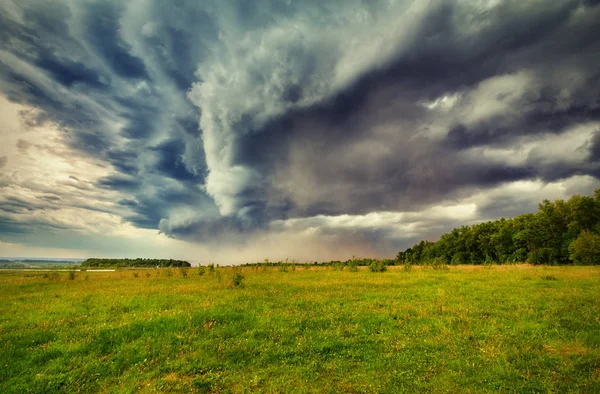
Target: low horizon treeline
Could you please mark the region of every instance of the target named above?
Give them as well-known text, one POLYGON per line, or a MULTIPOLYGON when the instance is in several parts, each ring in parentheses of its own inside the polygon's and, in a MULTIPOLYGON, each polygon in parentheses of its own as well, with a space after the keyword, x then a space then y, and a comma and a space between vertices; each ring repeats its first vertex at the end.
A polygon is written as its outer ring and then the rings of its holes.
POLYGON ((188 261, 169 259, 158 259, 138 258, 134 259, 124 258, 117 259, 105 258, 89 258, 80 263, 83 269, 89 267, 98 268, 100 267, 123 268, 146 267, 151 268, 157 267, 161 268, 168 267, 191 267, 191 265, 188 261))
POLYGON ((331 268, 342 270, 346 267, 370 267, 393 266, 397 264, 397 260, 391 259, 361 258, 354 256, 350 259, 344 260, 318 261, 308 261, 302 262, 292 259, 288 259, 275 261, 271 261, 268 259, 258 262, 241 264, 241 266, 252 267, 275 267, 279 268, 286 267, 333 267, 331 268))
POLYGON ((443 234, 437 242, 423 240, 408 249, 398 252, 396 259, 399 263, 412 264, 473 264, 477 265, 494 263, 498 264, 521 263, 556 265, 576 264, 581 265, 593 265, 600 264, 600 189, 596 189, 593 197, 574 195, 566 201, 558 200, 552 202, 545 200, 538 205, 538 212, 531 214, 524 214, 511 219, 501 219, 453 229, 450 233, 443 234))

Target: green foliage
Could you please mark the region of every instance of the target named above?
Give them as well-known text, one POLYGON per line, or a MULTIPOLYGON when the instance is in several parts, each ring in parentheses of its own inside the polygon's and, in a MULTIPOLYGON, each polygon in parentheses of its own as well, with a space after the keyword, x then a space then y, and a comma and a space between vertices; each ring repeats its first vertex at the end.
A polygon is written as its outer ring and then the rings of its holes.
POLYGON ((134 271, 133 273, 132 271, 132 275, 134 278, 138 278, 139 277, 139 273, 134 271))
POLYGON ((189 268, 187 267, 180 267, 179 270, 180 275, 184 278, 184 279, 188 277, 189 272, 189 268))
POLYGON ((575 264, 584 265, 596 265, 600 264, 600 235, 594 234, 588 231, 583 231, 577 238, 577 239, 570 244, 569 248, 570 258, 575 264))
POLYGON ((448 270, 448 265, 447 265, 445 260, 441 257, 435 257, 429 261, 429 265, 435 270, 448 270))
POLYGON ((73 280, 76 278, 77 274, 78 273, 74 270, 76 269, 70 269, 68 272, 68 278, 69 280, 73 280))
POLYGON ((373 260, 369 266, 369 271, 379 273, 387 271, 387 267, 385 263, 383 261, 379 260, 373 260))
POLYGON ((244 287, 244 283, 243 282, 245 277, 244 276, 241 269, 240 268, 236 268, 233 273, 232 278, 231 277, 233 287, 244 287))
POLYGON ((171 268, 170 267, 165 270, 165 274, 167 277, 171 277, 173 274, 173 272, 171 268))
POLYGON ((201 276, 205 275, 206 271, 206 267, 201 265, 199 265, 197 271, 199 276, 201 276))
POLYGON ((358 260, 354 258, 348 261, 348 270, 351 272, 358 272, 358 260))
POLYGON ((450 232, 441 236, 437 242, 423 241, 403 251, 397 252, 396 261, 400 263, 427 264, 435 258, 440 258, 453 265, 466 264, 509 264, 527 262, 532 264, 563 265, 574 263, 583 265, 600 264, 600 254, 596 238, 600 232, 600 190, 596 190, 594 197, 572 196, 568 201, 558 200, 552 202, 545 200, 539 205, 537 213, 521 215, 512 219, 502 219, 454 229, 450 232), (573 246, 575 240, 584 237, 573 246))
POLYGON ((208 271, 211 273, 215 271, 215 264, 213 263, 209 263, 207 267, 208 267, 208 271))

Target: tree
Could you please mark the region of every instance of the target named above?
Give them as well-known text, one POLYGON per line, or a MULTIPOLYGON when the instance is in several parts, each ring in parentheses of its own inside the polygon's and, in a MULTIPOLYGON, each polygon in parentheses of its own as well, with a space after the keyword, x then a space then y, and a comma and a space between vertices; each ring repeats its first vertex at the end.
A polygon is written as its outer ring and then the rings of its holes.
POLYGON ((569 245, 570 258, 575 264, 584 265, 591 265, 600 264, 600 235, 594 234, 588 231, 584 231, 569 245))
POLYGON ((509 220, 503 219, 461 227, 441 236, 437 242, 422 241, 403 252, 399 252, 396 257, 398 261, 415 264, 425 264, 434 259, 439 258, 450 264, 480 264, 491 261, 498 263, 527 262, 535 264, 569 264, 576 259, 579 264, 600 264, 600 260, 596 259, 593 249, 588 246, 596 241, 593 235, 600 235, 600 188, 594 192, 594 197, 584 197, 574 194, 568 201, 560 200, 551 201, 545 200, 539 204, 537 214, 524 214, 509 220), (583 237, 577 243, 570 247, 579 236, 583 237))

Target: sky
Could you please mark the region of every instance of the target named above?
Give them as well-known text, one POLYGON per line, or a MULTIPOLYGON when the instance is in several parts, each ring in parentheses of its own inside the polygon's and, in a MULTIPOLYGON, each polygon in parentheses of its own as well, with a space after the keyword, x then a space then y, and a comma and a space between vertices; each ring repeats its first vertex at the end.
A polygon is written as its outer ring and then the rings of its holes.
POLYGON ((600 4, 598 0, 180 0, 0 0, 0 257, 148 257, 184 259, 195 262, 238 263, 289 258, 305 261, 390 256, 422 239, 433 239, 455 227, 536 211, 539 201, 592 193, 600 184, 600 4))

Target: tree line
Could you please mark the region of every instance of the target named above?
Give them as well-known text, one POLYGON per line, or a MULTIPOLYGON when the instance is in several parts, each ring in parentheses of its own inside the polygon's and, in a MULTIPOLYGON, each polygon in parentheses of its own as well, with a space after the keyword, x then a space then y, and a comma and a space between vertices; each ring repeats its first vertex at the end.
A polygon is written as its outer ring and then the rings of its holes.
POLYGON ((524 214, 511 219, 504 219, 456 228, 440 237, 436 242, 424 240, 406 250, 398 252, 396 261, 406 264, 430 264, 434 262, 438 264, 486 264, 495 263, 500 264, 525 262, 535 264, 562 265, 570 264, 585 265, 600 264, 600 189, 596 189, 593 197, 574 195, 566 201, 558 200, 551 202, 545 199, 538 207, 538 212, 531 214, 524 214))
POLYGON ((142 268, 146 267, 151 268, 157 267, 161 268, 166 267, 191 267, 190 263, 186 261, 170 259, 154 259, 138 258, 134 259, 124 258, 119 259, 99 258, 91 258, 84 260, 81 264, 81 268, 98 268, 102 267, 121 268, 132 268, 137 267, 142 268))

